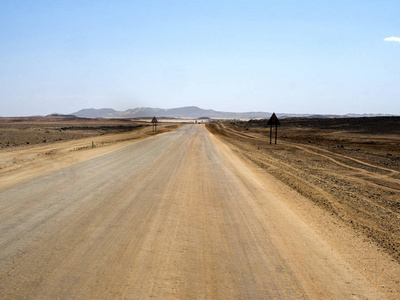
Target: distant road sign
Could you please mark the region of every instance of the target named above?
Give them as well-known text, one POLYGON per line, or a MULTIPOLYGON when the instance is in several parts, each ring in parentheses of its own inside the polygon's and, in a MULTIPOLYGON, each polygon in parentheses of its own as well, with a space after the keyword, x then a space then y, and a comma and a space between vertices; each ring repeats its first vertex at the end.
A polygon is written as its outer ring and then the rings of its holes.
POLYGON ((281 124, 280 123, 275 113, 273 113, 271 117, 267 123, 267 125, 270 125, 270 144, 272 144, 272 126, 275 126, 275 144, 277 144, 277 126, 281 124))
POLYGON ((153 132, 156 132, 157 131, 156 127, 158 122, 157 118, 154 116, 151 122, 153 125, 153 132))
POLYGON ((275 113, 273 113, 271 117, 267 123, 267 125, 280 125, 280 123, 275 113))

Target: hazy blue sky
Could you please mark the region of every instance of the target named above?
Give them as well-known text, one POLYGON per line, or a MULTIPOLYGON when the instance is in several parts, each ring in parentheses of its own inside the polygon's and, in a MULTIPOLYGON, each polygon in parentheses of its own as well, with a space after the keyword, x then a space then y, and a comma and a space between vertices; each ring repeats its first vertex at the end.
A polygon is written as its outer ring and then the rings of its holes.
POLYGON ((215 1, 88 1, 1 0, 0 9, 0 116, 8 116, 59 113, 71 113, 83 108, 99 108, 108 107, 120 110, 142 106, 168 108, 193 105, 223 111, 270 111, 300 113, 385 113, 400 114, 400 38, 400 1, 305 0, 215 1))

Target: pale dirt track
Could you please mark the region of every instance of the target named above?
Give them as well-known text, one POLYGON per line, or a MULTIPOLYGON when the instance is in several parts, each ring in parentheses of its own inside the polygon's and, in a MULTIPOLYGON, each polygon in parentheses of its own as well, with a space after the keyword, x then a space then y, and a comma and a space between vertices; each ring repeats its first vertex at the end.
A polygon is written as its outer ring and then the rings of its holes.
POLYGON ((0 192, 0 294, 2 299, 106 299, 181 298, 257 299, 261 298, 364 299, 378 299, 384 296, 319 235, 281 201, 281 193, 273 181, 259 180, 258 175, 241 162, 227 147, 207 132, 202 125, 188 125, 176 131, 132 143, 125 147, 91 159, 2 188, 0 192))

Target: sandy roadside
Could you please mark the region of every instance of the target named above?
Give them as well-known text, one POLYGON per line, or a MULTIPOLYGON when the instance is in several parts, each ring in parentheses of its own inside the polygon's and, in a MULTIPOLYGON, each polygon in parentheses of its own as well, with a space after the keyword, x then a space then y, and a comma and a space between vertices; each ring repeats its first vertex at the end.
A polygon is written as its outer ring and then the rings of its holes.
MULTIPOLYGON (((363 235, 355 231, 344 222, 303 196, 275 177, 268 173, 267 169, 261 167, 249 158, 249 152, 246 156, 242 155, 242 149, 215 136, 212 137, 232 156, 241 158, 241 162, 255 174, 262 185, 266 187, 271 193, 278 196, 279 200, 283 202, 294 214, 322 237, 327 243, 333 252, 344 259, 353 268, 368 280, 377 289, 384 293, 387 298, 394 299, 398 299, 400 292, 400 264, 381 248, 363 235)), ((288 254, 288 258, 293 265, 297 265, 296 257, 288 254)), ((283 242, 281 252, 288 252, 283 242)), ((253 146, 256 155, 257 151, 253 146)), ((353 295, 355 299, 358 295, 353 295)))
POLYGON ((166 126, 159 126, 157 133, 154 133, 151 126, 140 128, 131 132, 125 133, 111 134, 61 142, 48 143, 44 145, 35 145, 22 147, 15 149, 3 149, 0 153, 0 175, 2 179, 0 182, 0 189, 14 185, 39 175, 43 175, 49 172, 81 162, 89 159, 98 157, 126 146, 136 140, 138 141, 180 128, 182 125, 168 125, 166 126))

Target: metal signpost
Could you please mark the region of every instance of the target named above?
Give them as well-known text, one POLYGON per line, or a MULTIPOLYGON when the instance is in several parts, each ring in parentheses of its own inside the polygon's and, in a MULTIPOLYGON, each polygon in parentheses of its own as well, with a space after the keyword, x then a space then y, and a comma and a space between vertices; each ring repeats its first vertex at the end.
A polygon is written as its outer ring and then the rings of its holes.
POLYGON ((156 132, 156 126, 158 122, 158 121, 155 116, 154 116, 151 122, 153 125, 153 132, 156 132))
POLYGON ((281 124, 280 123, 275 113, 273 113, 271 117, 267 123, 267 125, 270 125, 270 144, 272 144, 272 126, 275 125, 275 144, 277 144, 277 126, 281 124))

